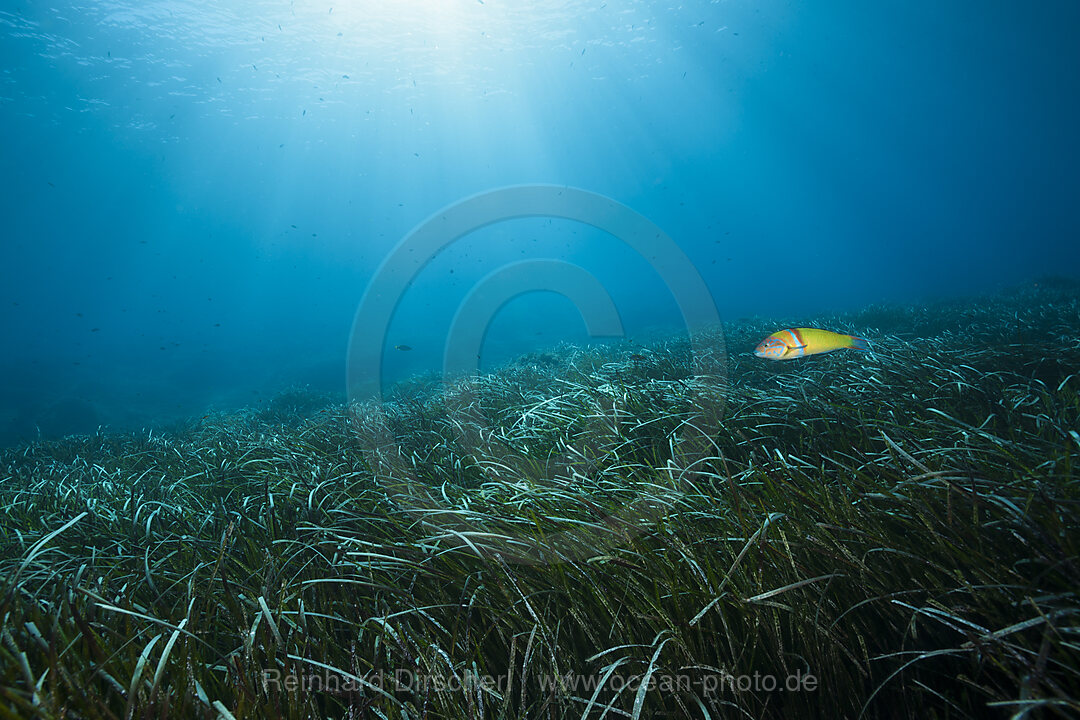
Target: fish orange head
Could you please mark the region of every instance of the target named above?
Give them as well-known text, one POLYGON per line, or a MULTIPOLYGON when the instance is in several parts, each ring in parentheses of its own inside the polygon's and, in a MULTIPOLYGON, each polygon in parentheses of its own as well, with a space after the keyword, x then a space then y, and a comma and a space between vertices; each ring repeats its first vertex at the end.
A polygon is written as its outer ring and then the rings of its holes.
POLYGON ((787 345, 780 339, 774 336, 770 336, 765 339, 755 348, 754 353, 757 357, 772 359, 781 359, 788 351, 787 345))

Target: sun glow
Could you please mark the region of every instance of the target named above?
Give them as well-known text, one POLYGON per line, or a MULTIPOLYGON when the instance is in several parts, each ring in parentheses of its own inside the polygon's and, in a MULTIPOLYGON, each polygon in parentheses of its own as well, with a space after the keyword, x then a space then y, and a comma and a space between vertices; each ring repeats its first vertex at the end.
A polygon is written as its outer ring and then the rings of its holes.
MULTIPOLYGON (((414 38, 429 41, 440 41, 466 35, 492 16, 485 13, 485 6, 478 0, 390 0, 386 2, 347 2, 327 13, 328 18, 337 15, 336 19, 342 23, 345 31, 351 31, 364 36, 376 35, 386 38, 414 38)), ((321 4, 309 3, 313 9, 321 4)))

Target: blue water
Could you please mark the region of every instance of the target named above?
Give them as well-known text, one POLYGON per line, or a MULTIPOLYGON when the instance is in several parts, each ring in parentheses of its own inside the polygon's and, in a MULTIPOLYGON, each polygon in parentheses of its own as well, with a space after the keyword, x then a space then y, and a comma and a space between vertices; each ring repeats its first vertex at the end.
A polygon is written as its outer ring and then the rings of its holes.
MULTIPOLYGON (((721 318, 797 316, 982 293, 1080 269, 1080 142, 1077 138, 1080 4, 1073 2, 710 2, 404 0, 380 2, 202 0, 48 3, 8 0, 0 11, 0 237, 0 445, 98 427, 134 428, 261 402, 284 386, 301 385, 344 395, 346 352, 358 304, 383 259, 414 228, 443 209, 477 193, 524 184, 571 186, 614 199, 660 228, 675 241, 706 284, 721 318)), ((628 336, 680 325, 678 306, 654 264, 607 233, 570 220, 538 217, 504 221, 469 234, 425 265, 400 299, 384 343, 385 380, 437 367, 454 312, 481 279, 509 262, 558 259, 588 270, 612 296, 628 336)), ((580 312, 565 296, 535 291, 502 305, 487 331, 480 363, 489 366, 531 349, 590 339, 580 312)))

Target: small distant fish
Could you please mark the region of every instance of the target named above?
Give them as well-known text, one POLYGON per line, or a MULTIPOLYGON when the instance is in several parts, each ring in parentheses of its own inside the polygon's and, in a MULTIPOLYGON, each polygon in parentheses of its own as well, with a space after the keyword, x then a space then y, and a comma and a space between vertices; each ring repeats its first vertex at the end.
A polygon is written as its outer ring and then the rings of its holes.
POLYGON ((646 360, 646 356, 644 355, 635 353, 629 355, 629 359, 638 362, 646 360))
POLYGON ((408 345, 402 344, 397 344, 399 345, 395 345, 395 349, 399 350, 400 351, 411 351, 412 347, 408 345))
POLYGON ((846 348, 862 351, 868 351, 868 345, 865 339, 853 335, 841 334, 819 329, 805 328, 793 328, 774 333, 762 341, 753 352, 757 357, 778 360, 787 360, 809 355, 826 353, 846 348))

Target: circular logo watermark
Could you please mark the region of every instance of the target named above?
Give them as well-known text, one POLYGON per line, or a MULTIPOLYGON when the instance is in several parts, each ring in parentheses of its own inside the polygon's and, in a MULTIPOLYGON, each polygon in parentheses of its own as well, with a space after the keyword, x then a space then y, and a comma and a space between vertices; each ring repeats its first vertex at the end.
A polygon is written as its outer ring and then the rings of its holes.
MULTIPOLYGON (((393 315, 408 288, 434 256, 471 232, 499 222, 534 217, 566 219, 593 226, 621 240, 649 264, 674 297, 689 337, 689 376, 679 384, 686 395, 700 400, 668 441, 671 457, 653 471, 667 475, 666 493, 677 494, 688 470, 709 455, 722 408, 726 357, 718 313, 706 285, 689 258, 668 235, 641 214, 605 196, 574 188, 545 185, 505 187, 470 197, 437 212, 402 239, 378 268, 357 308, 349 342, 347 365, 347 393, 353 426, 376 480, 386 491, 390 501, 428 527, 440 543, 461 545, 482 556, 520 562, 543 563, 593 558, 647 528, 649 520, 672 506, 654 497, 591 504, 588 520, 544 517, 567 524, 567 530, 544 530, 540 541, 535 523, 516 524, 509 519, 492 528, 491 517, 470 510, 467 503, 452 505, 444 487, 417 476, 415 458, 400 447, 393 424, 401 409, 383 398, 383 356, 393 315)), ((622 337, 623 327, 617 308, 602 284, 584 268, 558 259, 528 259, 503 266, 474 285, 456 311, 444 346, 441 427, 454 437, 458 459, 469 456, 488 486, 506 487, 524 503, 543 496, 544 486, 557 496, 561 487, 591 481, 626 443, 620 434, 630 412, 623 407, 627 394, 609 384, 583 389, 578 401, 587 403, 574 430, 539 456, 504 439, 477 396, 485 391, 477 370, 485 332, 498 310, 515 297, 534 291, 554 292, 570 300, 581 314, 590 337, 622 337)))

